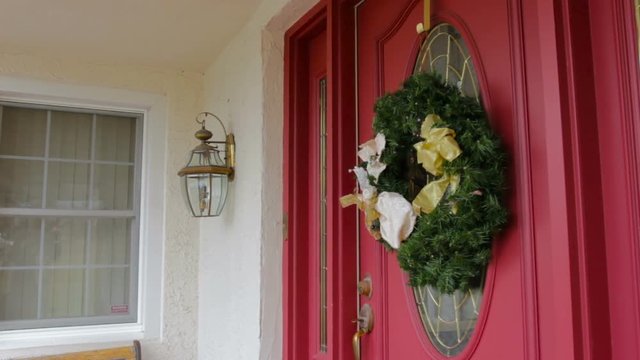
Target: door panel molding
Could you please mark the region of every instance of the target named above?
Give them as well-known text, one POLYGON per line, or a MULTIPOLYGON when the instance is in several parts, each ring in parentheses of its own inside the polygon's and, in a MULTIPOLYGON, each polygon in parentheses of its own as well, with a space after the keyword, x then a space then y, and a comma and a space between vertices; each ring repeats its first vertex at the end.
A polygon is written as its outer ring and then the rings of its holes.
POLYGON ((522 275, 522 314, 525 325, 524 329, 525 360, 539 359, 539 318, 537 298, 536 251, 533 210, 533 191, 530 136, 529 132, 530 120, 526 107, 526 101, 528 97, 527 84, 525 73, 525 47, 524 42, 523 7, 521 1, 506 1, 509 14, 509 37, 511 52, 511 73, 513 84, 512 88, 513 118, 521 121, 514 121, 516 142, 513 159, 521 164, 519 168, 514 167, 515 177, 514 182, 520 189, 520 200, 518 205, 520 222, 520 238, 522 242, 521 253, 522 261, 521 265, 522 275))
POLYGON ((625 359, 640 353, 640 224, 640 165, 640 103, 637 31, 632 0, 613 0, 607 3, 589 0, 591 34, 593 41, 594 85, 596 96, 599 140, 601 153, 603 208, 605 226, 609 303, 610 310, 611 352, 613 359, 625 359))

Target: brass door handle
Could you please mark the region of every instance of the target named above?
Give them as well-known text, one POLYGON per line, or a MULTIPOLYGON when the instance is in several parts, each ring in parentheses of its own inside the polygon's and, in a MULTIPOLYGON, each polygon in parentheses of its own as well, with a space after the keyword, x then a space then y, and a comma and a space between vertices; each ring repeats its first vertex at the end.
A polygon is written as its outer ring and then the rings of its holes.
POLYGON ((359 360, 361 359, 360 350, 360 338, 366 334, 363 330, 359 330, 354 334, 352 342, 354 354, 354 358, 355 360, 359 360))
POLYGON ((358 328, 352 339, 352 343, 354 355, 355 360, 360 360, 361 356, 360 343, 360 339, 366 334, 370 333, 373 328, 373 311, 370 304, 363 305, 358 314, 357 325, 358 328))

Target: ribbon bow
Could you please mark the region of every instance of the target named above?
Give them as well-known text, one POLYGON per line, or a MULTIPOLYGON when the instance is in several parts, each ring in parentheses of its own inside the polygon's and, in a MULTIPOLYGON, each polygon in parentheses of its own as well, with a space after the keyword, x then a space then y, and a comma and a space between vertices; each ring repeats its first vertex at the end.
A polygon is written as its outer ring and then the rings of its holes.
POLYGON ((424 120, 421 127, 421 137, 425 140, 413 145, 417 152, 417 161, 430 173, 435 176, 439 176, 443 174, 442 168, 444 160, 452 161, 458 157, 462 152, 455 139, 455 131, 448 128, 434 128, 433 126, 436 122, 441 121, 440 116, 433 114, 429 114, 424 120))
POLYGON ((361 194, 350 194, 344 196, 340 198, 340 202, 343 208, 353 205, 357 205, 359 209, 363 211, 365 215, 365 221, 367 228, 371 234, 376 240, 380 240, 381 236, 380 232, 373 229, 373 222, 379 219, 380 215, 376 208, 377 199, 377 195, 371 196, 373 197, 367 199, 361 194))
MULTIPOLYGON (((434 210, 450 186, 451 193, 455 192, 460 182, 460 178, 457 174, 453 176, 445 175, 438 180, 428 183, 419 193, 413 201, 412 205, 416 213, 423 212, 428 214, 434 210)), ((457 213, 457 208, 455 205, 451 208, 453 213, 457 213)))
MULTIPOLYGON (((425 140, 414 145, 417 152, 417 161, 430 173, 436 177, 444 174, 443 168, 444 160, 452 161, 458 157, 462 152, 458 144, 455 139, 455 131, 449 128, 433 128, 434 124, 441 120, 439 116, 434 114, 430 114, 425 119, 421 127, 421 137, 425 140)), ((456 175, 451 176, 446 174, 437 180, 432 181, 423 187, 412 203, 415 212, 420 212, 429 213, 433 211, 441 200, 449 187, 452 193, 456 191, 460 181, 460 177, 456 175)), ((455 205, 451 208, 454 213, 457 211, 455 205)))

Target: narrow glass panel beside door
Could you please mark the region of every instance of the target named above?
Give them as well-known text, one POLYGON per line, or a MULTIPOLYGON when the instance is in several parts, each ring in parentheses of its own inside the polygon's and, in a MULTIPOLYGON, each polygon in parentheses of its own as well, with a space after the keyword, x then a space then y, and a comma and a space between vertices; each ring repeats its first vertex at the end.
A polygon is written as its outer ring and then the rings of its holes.
POLYGON ((326 78, 322 78, 319 84, 319 119, 320 137, 319 141, 320 147, 320 157, 319 161, 320 167, 320 245, 319 252, 320 260, 319 264, 320 284, 320 352, 327 352, 328 331, 327 324, 327 258, 327 83, 326 78))

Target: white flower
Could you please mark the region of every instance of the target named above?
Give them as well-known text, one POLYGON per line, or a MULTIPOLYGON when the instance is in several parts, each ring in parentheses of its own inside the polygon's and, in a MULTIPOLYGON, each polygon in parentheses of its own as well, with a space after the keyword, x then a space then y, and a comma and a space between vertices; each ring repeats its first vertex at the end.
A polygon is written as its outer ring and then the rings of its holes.
POLYGON ((386 145, 386 139, 384 133, 378 133, 375 138, 370 140, 359 146, 360 148, 358 155, 361 160, 367 162, 367 166, 366 171, 378 181, 378 177, 386 169, 386 164, 379 161, 381 155, 386 145))
POLYGON ((364 200, 371 200, 377 193, 377 188, 370 183, 369 179, 369 175, 365 169, 361 167, 356 167, 351 170, 355 173, 358 182, 358 186, 362 194, 364 200))
POLYGON ((402 241, 406 240, 413 230, 416 222, 416 215, 411 204, 401 194, 390 192, 382 192, 378 197, 376 208, 380 215, 380 230, 382 237, 389 245, 395 249, 399 248, 402 241))

